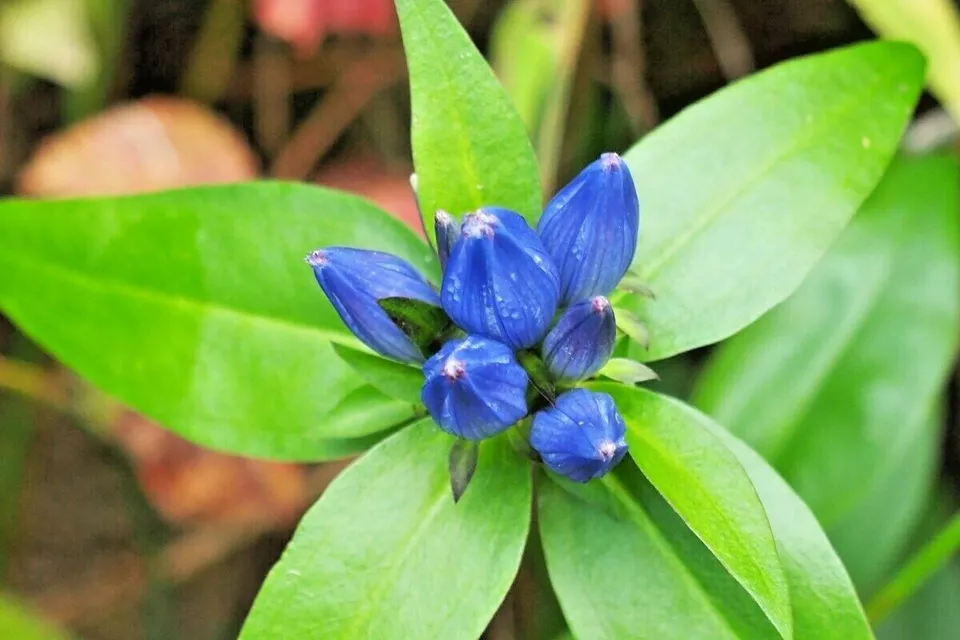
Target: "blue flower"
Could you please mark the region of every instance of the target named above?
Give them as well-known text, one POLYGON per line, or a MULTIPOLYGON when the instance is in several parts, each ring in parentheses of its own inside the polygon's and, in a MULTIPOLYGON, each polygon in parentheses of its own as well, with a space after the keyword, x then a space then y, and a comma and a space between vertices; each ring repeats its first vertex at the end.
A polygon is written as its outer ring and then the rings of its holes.
POLYGON ((426 362, 423 368, 426 378, 421 397, 431 415, 443 430, 455 436, 471 440, 479 440, 493 436, 508 428, 527 414, 526 394, 528 381, 527 375, 510 348, 496 341, 478 336, 472 335, 465 338, 448 341, 440 351, 426 362))
POLYGON ((557 400, 555 406, 542 410, 535 415, 530 435, 531 446, 539 453, 548 468, 577 482, 585 482, 605 475, 621 461, 629 448, 625 440, 625 423, 610 395, 581 389, 575 389, 562 394, 557 400))
POLYGON ((636 189, 628 167, 616 153, 606 153, 588 166, 550 201, 538 225, 538 233, 558 269, 561 284, 560 301, 563 306, 598 295, 609 295, 623 277, 633 260, 637 245, 639 229, 639 204, 636 189))
POLYGON ((456 242, 461 226, 452 215, 442 210, 438 210, 435 216, 435 230, 437 245, 437 252, 441 267, 445 269, 450 255, 456 242))
POLYGON ((575 304, 567 309, 547 335, 542 346, 543 359, 550 373, 559 381, 575 381, 587 378, 599 371, 612 355, 616 340, 616 322, 613 310, 607 298, 599 295, 575 304))
POLYGON ((506 209, 486 208, 465 217, 460 236, 454 247, 445 270, 441 292, 443 307, 454 321, 467 332, 496 339, 515 349, 529 348, 541 340, 553 319, 558 303, 559 283, 556 269, 539 238, 520 215, 506 209))
POLYGON ((362 342, 378 353, 402 362, 411 363, 423 362, 424 355, 405 333, 396 325, 379 305, 378 300, 391 297, 403 297, 417 300, 439 307, 440 301, 436 291, 408 262, 387 253, 343 247, 331 247, 314 251, 307 256, 307 262, 312 266, 316 279, 346 325, 362 342))

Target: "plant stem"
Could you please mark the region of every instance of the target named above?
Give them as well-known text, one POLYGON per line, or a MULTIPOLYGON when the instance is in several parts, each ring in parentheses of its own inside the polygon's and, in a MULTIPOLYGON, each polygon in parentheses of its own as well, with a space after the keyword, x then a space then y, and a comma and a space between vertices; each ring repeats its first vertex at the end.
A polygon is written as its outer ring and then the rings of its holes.
POLYGON ((875 595, 865 608, 870 622, 875 625, 893 611, 911 596, 949 560, 960 545, 960 514, 956 514, 940 532, 911 558, 880 592, 875 595))
POLYGON ((0 389, 7 389, 62 411, 69 412, 71 408, 64 393, 52 383, 51 376, 44 368, 30 363, 8 359, 0 355, 0 389))

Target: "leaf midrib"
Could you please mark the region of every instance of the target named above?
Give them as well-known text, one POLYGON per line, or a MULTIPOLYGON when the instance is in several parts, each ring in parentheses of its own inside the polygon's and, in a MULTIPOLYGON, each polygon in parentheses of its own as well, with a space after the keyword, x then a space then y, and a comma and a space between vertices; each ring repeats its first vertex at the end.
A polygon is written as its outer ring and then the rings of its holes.
POLYGON ((79 286, 103 293, 111 293, 135 299, 140 299, 163 306, 198 309, 200 315, 217 313, 242 318, 251 322, 272 325, 285 331, 319 334, 323 339, 366 352, 367 348, 351 336, 315 325, 311 325, 276 316, 258 314, 245 309, 227 306, 221 303, 171 293, 113 278, 98 277, 87 272, 69 268, 56 263, 41 261, 10 250, 0 253, 0 262, 55 274, 54 277, 67 281, 74 281, 79 286))
POLYGON ((863 91, 850 93, 849 97, 830 109, 829 114, 819 119, 815 125, 803 129, 801 133, 790 138, 788 144, 753 174, 733 188, 724 197, 714 200, 718 204, 713 208, 706 208, 703 215, 695 217, 684 233, 677 234, 674 238, 660 253, 640 265, 639 271, 641 276, 652 283, 663 267, 677 257, 678 253, 721 218, 730 205, 767 176, 782 161, 802 150, 815 135, 830 127, 860 104, 864 96, 871 95, 876 87, 888 83, 889 77, 885 74, 879 74, 877 79, 862 87, 863 91))
MULTIPOLYGON (((786 637, 766 604, 758 599, 757 589, 748 583, 730 566, 730 562, 715 550, 714 544, 706 540, 680 509, 676 507, 674 500, 661 489, 658 483, 653 483, 657 490, 691 530, 744 589, 751 595, 780 634, 786 637)), ((768 577, 765 568, 756 562, 751 552, 751 546, 744 541, 740 534, 740 529, 732 525, 724 510, 718 505, 709 492, 699 491, 713 507, 739 547, 739 555, 746 558, 755 571, 766 590, 764 601, 779 591, 768 577)), ((633 428, 629 431, 642 441, 646 447, 657 452, 660 458, 668 464, 676 476, 682 476, 695 480, 694 476, 686 472, 685 467, 677 464, 666 453, 657 441, 644 437, 642 429, 633 428)), ((774 556, 783 575, 783 571, 770 523, 766 519, 766 528, 774 545, 774 556)), ((751 481, 750 485, 758 504, 762 504, 751 481)), ((702 487, 699 482, 693 481, 692 486, 702 487)), ((640 461, 635 460, 642 471, 644 467, 640 461)), ((787 587, 785 574, 783 584, 787 587)))
POLYGON ((697 594, 698 599, 710 609, 721 623, 730 633, 731 637, 737 638, 736 631, 724 613, 708 595, 704 585, 700 582, 692 571, 682 560, 676 550, 665 538, 664 534, 645 510, 635 500, 631 498, 629 492, 620 480, 614 474, 607 474, 601 481, 627 510, 633 523, 648 534, 650 540, 656 545, 662 556, 677 567, 679 572, 687 584, 692 586, 692 591, 697 594))

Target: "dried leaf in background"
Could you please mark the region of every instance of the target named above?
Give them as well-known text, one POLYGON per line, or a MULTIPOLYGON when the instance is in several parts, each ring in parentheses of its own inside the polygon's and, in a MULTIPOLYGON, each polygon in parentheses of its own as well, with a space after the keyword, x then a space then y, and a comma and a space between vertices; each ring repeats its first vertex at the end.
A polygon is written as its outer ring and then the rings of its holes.
POLYGON ((253 460, 202 449, 186 441, 136 413, 128 410, 117 420, 111 435, 133 460, 139 483, 153 505, 166 519, 180 525, 215 524, 246 525, 257 524, 279 529, 290 526, 300 514, 307 499, 307 489, 303 470, 299 465, 253 460))
POLYGON ((140 101, 111 108, 45 140, 18 177, 18 192, 30 195, 63 197, 85 195, 131 194, 195 185, 246 181, 255 178, 258 172, 258 163, 244 137, 226 120, 208 109, 186 100, 166 97, 150 97, 140 101))

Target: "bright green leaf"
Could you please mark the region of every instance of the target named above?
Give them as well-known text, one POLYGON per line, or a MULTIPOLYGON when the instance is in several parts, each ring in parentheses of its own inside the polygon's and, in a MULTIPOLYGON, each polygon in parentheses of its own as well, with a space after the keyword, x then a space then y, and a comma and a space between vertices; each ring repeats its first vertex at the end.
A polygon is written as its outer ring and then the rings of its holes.
POLYGON ((822 256, 881 177, 913 109, 923 83, 924 61, 916 49, 903 43, 870 43, 788 62, 745 79, 691 107, 649 135, 625 154, 640 193, 642 224, 634 270, 657 296, 655 300, 632 294, 615 306, 635 311, 650 331, 651 350, 636 354, 652 361, 723 339, 747 325, 788 296, 822 256))
POLYGON ((702 416, 681 402, 637 389, 611 383, 592 385, 596 390, 612 393, 626 422, 631 455, 645 475, 723 565, 754 598, 785 639, 792 637, 792 623, 788 587, 777 553, 775 540, 761 502, 748 476, 737 459, 710 430, 704 428, 702 416))
POLYGON ((406 258, 430 276, 438 274, 434 255, 411 230, 361 198, 306 185, 275 183, 251 183, 118 198, 44 202, 9 200, 0 202, 0 309, 48 351, 111 394, 187 438, 213 448, 258 457, 307 460, 351 454, 370 444, 352 437, 384 430, 413 415, 411 405, 375 392, 336 355, 329 341, 359 346, 319 288, 303 258, 313 248, 340 244, 387 250, 406 258), (356 394, 368 395, 368 404, 357 414, 356 394))
POLYGON ((934 93, 950 111, 955 119, 960 119, 960 85, 957 81, 957 74, 960 69, 960 13, 954 0, 848 0, 850 4, 857 8, 864 21, 879 34, 887 38, 911 42, 925 54, 929 62, 928 82, 934 93))
POLYGON ((550 578, 567 620, 577 637, 601 640, 628 638, 659 640, 706 638, 713 640, 744 638, 755 640, 776 638, 780 636, 753 600, 628 461, 614 475, 583 485, 546 480, 538 485, 539 524, 550 578))
POLYGON ((421 209, 432 234, 434 215, 439 208, 457 215, 486 206, 502 206, 516 210, 533 223, 540 215, 542 204, 537 162, 523 122, 500 83, 443 0, 396 0, 409 71, 412 107, 412 142, 421 209))
MULTIPOLYGON (((798 639, 815 638, 819 640, 852 640, 871 638, 869 628, 850 579, 811 512, 802 501, 763 459, 731 434, 704 415, 676 400, 639 388, 631 388, 614 385, 602 385, 602 389, 614 396, 628 424, 628 441, 635 430, 633 412, 639 406, 641 415, 660 416, 662 421, 685 433, 700 429, 711 434, 731 452, 743 466, 766 511, 789 588, 794 637, 798 639)), ((641 443, 635 436, 631 442, 631 450, 634 456, 641 443)))
POLYGON ((0 637, 12 640, 65 640, 68 636, 43 620, 35 613, 28 610, 19 603, 0 593, 0 637))
POLYGON ((475 477, 458 505, 452 501, 447 464, 452 438, 424 419, 383 442, 337 478, 303 520, 280 562, 273 568, 259 594, 241 635, 242 640, 321 638, 328 640, 434 638, 476 640, 504 598, 518 568, 529 527, 532 486, 529 463, 517 456, 504 437, 483 442, 475 477))
POLYGON ((376 389, 389 396, 406 402, 412 405, 421 405, 421 393, 424 383, 424 375, 422 369, 413 367, 349 348, 342 345, 334 345, 334 349, 339 357, 354 369, 355 373, 376 389))
POLYGON ((890 172, 824 260, 816 268, 793 297, 722 347, 705 373, 695 403, 750 444, 778 469, 810 506, 827 531, 861 501, 901 459, 909 443, 935 435, 940 423, 930 418, 954 359, 960 334, 960 243, 958 169, 955 160, 939 157, 895 161, 890 172))

